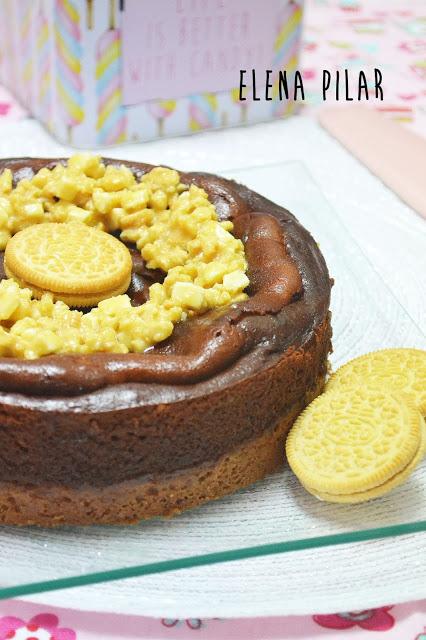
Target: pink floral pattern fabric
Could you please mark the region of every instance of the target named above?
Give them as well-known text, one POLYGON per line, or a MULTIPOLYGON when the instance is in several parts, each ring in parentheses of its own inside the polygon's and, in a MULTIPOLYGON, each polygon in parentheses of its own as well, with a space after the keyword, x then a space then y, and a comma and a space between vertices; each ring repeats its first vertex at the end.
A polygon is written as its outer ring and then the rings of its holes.
POLYGON ((27 622, 18 617, 10 616, 5 616, 0 619, 0 640, 76 640, 76 634, 72 629, 58 627, 59 621, 57 615, 46 613, 42 613, 34 616, 27 622))
POLYGON ((191 618, 183 620, 177 619, 171 619, 163 618, 160 623, 167 628, 179 627, 184 623, 188 628, 193 630, 197 630, 201 628, 203 624, 202 620, 198 618, 191 618))
MULTIPOLYGON (((306 99, 301 110, 304 114, 315 113, 324 103, 322 97, 322 70, 327 69, 334 75, 336 70, 348 69, 352 90, 357 82, 359 69, 368 72, 378 68, 382 71, 384 97, 383 102, 372 101, 364 102, 421 134, 426 136, 426 6, 423 0, 348 0, 307 0, 306 5, 304 39, 301 63, 306 99)), ((326 103, 334 101, 330 94, 326 103)), ((340 101, 339 107, 349 103, 340 101)))
POLYGON ((371 631, 387 631, 393 627, 395 623, 393 616, 387 612, 392 608, 388 606, 375 609, 328 615, 317 615, 313 616, 314 621, 321 626, 330 629, 349 629, 356 626, 371 631))
POLYGON ((189 640, 197 638, 201 640, 308 640, 320 640, 325 637, 334 640, 371 640, 379 635, 386 640, 426 640, 426 599, 416 603, 382 607, 361 611, 353 611, 326 615, 231 619, 169 618, 156 619, 135 615, 129 616, 61 609, 12 600, 0 602, 0 640, 189 640))

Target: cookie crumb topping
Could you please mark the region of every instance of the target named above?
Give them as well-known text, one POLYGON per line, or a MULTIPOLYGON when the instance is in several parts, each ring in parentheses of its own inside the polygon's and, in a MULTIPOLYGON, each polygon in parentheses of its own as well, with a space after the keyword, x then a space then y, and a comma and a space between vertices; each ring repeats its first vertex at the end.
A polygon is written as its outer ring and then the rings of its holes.
MULTIPOLYGON (((244 289, 249 285, 243 242, 232 235, 233 225, 231 221, 219 221, 214 206, 202 188, 182 184, 177 171, 162 167, 155 168, 138 180, 126 166, 105 166, 99 157, 88 154, 77 154, 69 159, 66 165, 58 164, 52 169, 42 168, 32 179, 23 179, 13 189, 12 174, 8 168, 0 176, 0 248, 4 249, 11 238, 28 227, 44 223, 80 223, 108 233, 119 232, 122 242, 135 244, 149 268, 162 270, 166 275, 163 282, 150 285, 148 302, 133 308, 128 294, 114 296, 101 301, 87 313, 69 307, 50 284, 48 290, 27 288, 13 278, 0 281, 0 356, 35 358, 49 354, 111 352, 120 353, 141 352, 170 336, 175 324, 192 316, 245 299, 244 289)), ((83 274, 78 289, 73 291, 77 300, 84 298, 86 281, 83 274)))

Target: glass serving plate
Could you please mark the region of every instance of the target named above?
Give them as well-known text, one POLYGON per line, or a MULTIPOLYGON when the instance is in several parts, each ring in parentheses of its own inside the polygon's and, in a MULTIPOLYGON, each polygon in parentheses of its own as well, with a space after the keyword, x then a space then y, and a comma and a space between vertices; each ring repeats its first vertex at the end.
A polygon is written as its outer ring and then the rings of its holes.
MULTIPOLYGON (((401 535, 426 530, 426 461, 405 484, 382 498, 360 505, 336 505, 319 501, 307 493, 288 469, 235 494, 169 520, 156 519, 129 527, 71 527, 54 529, 0 527, 0 599, 59 589, 273 554, 401 535)), ((295 162, 229 171, 225 173, 291 210, 312 233, 319 243, 335 282, 332 294, 333 352, 331 359, 334 368, 353 357, 380 348, 404 346, 426 348, 426 336, 393 295, 356 244, 329 205, 303 164, 295 162)))

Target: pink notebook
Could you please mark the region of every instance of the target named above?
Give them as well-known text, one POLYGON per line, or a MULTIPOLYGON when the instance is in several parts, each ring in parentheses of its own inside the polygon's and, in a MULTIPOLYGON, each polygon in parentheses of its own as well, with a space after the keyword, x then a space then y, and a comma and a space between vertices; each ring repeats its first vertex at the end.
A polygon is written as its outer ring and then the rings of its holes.
POLYGON ((405 202, 420 214, 426 218, 426 139, 411 132, 396 122, 385 117, 372 109, 355 106, 337 108, 324 108, 319 115, 319 123, 376 175, 405 202))

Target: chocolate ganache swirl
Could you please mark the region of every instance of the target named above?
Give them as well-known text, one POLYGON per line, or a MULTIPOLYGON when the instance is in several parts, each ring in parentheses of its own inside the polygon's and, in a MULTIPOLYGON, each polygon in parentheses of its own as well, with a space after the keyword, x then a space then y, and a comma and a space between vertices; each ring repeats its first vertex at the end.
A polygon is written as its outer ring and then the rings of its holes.
MULTIPOLYGON (((325 262, 315 241, 290 212, 236 182, 205 173, 179 173, 184 184, 194 184, 205 189, 221 220, 231 219, 234 224, 234 234, 242 240, 245 246, 250 283, 248 299, 178 324, 170 338, 143 353, 46 356, 35 360, 0 358, 0 390, 18 404, 29 404, 25 398, 31 397, 33 406, 38 405, 37 396, 50 397, 57 407, 79 410, 102 406, 106 410, 117 407, 190 398, 223 388, 272 364, 288 349, 302 346, 327 316, 330 297, 330 280, 325 262)), ((162 279, 161 272, 147 270, 138 251, 132 250, 133 274, 128 294, 134 305, 142 304, 147 298, 149 284, 162 279)), ((0 171, 7 167, 12 170, 15 183, 23 178, 29 178, 43 167, 51 168, 65 159, 43 159, 23 158, 0 160, 0 171)), ((105 164, 123 164, 130 168, 138 178, 152 169, 152 165, 104 159, 105 164)))

